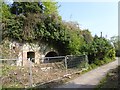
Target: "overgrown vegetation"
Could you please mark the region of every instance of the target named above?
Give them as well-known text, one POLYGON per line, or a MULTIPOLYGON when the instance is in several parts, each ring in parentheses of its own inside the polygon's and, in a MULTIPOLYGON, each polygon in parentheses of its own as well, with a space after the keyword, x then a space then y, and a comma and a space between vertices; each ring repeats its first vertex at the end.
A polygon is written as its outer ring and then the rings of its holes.
POLYGON ((96 36, 95 36, 92 42, 88 44, 86 44, 82 47, 81 51, 86 54, 88 55, 89 63, 92 64, 90 63, 95 63, 100 62, 98 63, 99 65, 101 61, 102 64, 104 61, 104 60, 109 59, 107 60, 111 59, 115 59, 115 50, 108 40, 104 38, 96 36))
MULTIPOLYGON (((28 2, 15 2, 11 5, 13 6, 7 6, 4 2, 2 6, 3 10, 2 13, 4 15, 2 20, 3 31, 2 35, 3 39, 8 38, 14 39, 19 41, 20 42, 33 42, 36 40, 41 40, 48 43, 53 44, 54 47, 59 46, 59 52, 66 54, 80 54, 80 52, 79 50, 82 45, 84 42, 84 38, 83 38, 81 33, 82 31, 77 25, 77 23, 72 22, 68 22, 62 21, 61 16, 58 15, 57 9, 58 7, 55 2, 46 2, 40 3, 36 2, 32 3, 28 2), (60 49, 64 49, 64 51, 62 50, 60 49)), ((91 34, 89 33, 90 35, 88 36, 91 36, 91 34)), ((85 36, 85 33, 84 34, 85 36)))
POLYGON ((102 60, 105 58, 115 59, 113 58, 115 57, 114 54, 115 54, 114 49, 107 39, 106 39, 102 37, 96 37, 98 36, 92 37, 92 36, 89 30, 81 30, 77 22, 69 22, 63 21, 57 10, 58 8, 57 3, 50 0, 50 2, 15 2, 10 6, 9 6, 4 3, 2 3, 2 15, 3 13, 2 22, 3 30, 2 37, 4 41, 7 38, 16 40, 20 42, 27 42, 42 41, 46 42, 58 49, 59 52, 63 55, 70 54, 74 55, 87 54, 90 61, 88 62, 92 63, 97 60, 102 60))
POLYGON ((120 36, 118 35, 119 36, 115 36, 111 37, 110 41, 113 45, 115 49, 116 53, 116 56, 119 57, 120 57, 120 36))
MULTIPOLYGON (((89 67, 88 71, 98 66, 102 65, 111 61, 116 58, 115 57, 115 48, 111 45, 110 41, 102 37, 98 37, 98 36, 93 37, 88 29, 82 31, 78 24, 79 23, 68 21, 70 22, 63 21, 61 16, 59 15, 58 11, 58 7, 56 2, 52 2, 52 0, 49 0, 49 2, 15 2, 10 6, 9 6, 4 3, 2 3, 2 26, 3 28, 2 33, 2 37, 3 41, 0 44, 0 55, 2 55, 2 58, 9 58, 9 56, 14 57, 18 56, 19 49, 17 48, 14 50, 11 49, 7 40, 15 40, 22 43, 27 42, 34 43, 34 41, 37 41, 46 42, 58 49, 59 53, 62 55, 78 55, 85 54, 88 56, 89 62, 89 67)), ((5 69, 3 69, 3 74, 6 75, 9 70, 13 69, 15 68, 11 68, 5 67, 5 69)), ((16 78, 9 76, 14 83, 14 79, 18 81, 22 78, 15 79, 18 77, 14 77, 16 78)), ((20 69, 20 73, 24 70, 20 69)), ((13 74, 15 73, 11 73, 11 75, 13 74)), ((13 87, 15 86, 14 84, 13 87)))

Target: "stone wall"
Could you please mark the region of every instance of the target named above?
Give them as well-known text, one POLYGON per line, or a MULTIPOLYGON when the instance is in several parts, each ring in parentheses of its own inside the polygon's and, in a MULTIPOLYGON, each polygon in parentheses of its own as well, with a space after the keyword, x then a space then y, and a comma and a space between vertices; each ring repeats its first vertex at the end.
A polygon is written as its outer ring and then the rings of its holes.
POLYGON ((26 65, 27 66, 29 64, 27 58, 28 58, 27 55, 28 52, 34 52, 35 53, 35 57, 33 58, 35 58, 34 63, 40 64, 41 63, 45 61, 43 59, 48 52, 53 51, 57 53, 58 53, 56 49, 46 43, 43 42, 39 43, 41 42, 37 43, 39 42, 35 43, 21 43, 14 41, 12 43, 11 41, 11 46, 9 47, 19 47, 19 51, 17 65, 18 65, 22 66, 21 65, 25 66, 26 65))

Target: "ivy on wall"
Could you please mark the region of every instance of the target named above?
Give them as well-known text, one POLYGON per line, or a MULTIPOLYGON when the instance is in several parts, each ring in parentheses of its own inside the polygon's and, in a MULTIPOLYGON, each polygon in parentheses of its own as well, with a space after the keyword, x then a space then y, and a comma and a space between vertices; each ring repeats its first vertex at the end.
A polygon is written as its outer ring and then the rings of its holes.
POLYGON ((104 38, 96 37, 92 37, 92 36, 89 30, 81 30, 78 23, 74 22, 69 22, 63 21, 57 10, 58 8, 57 3, 52 1, 48 3, 46 2, 15 2, 10 6, 9 6, 4 3, 2 5, 2 12, 3 16, 2 20, 3 31, 2 35, 3 39, 8 38, 17 40, 20 42, 28 42, 41 41, 41 40, 48 43, 54 47, 58 49, 59 52, 63 55, 70 54, 77 55, 84 54, 84 53, 88 55, 90 59, 94 61, 94 60, 99 59, 103 59, 106 57, 114 58, 114 50, 110 43, 104 38))

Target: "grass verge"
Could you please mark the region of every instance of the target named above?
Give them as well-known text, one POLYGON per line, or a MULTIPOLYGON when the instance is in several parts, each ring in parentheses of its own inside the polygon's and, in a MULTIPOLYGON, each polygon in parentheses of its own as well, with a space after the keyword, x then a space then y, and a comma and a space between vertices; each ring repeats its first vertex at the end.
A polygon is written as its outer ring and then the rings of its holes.
POLYGON ((111 88, 112 90, 119 89, 120 88, 120 84, 118 83, 120 83, 118 79, 120 74, 119 70, 120 72, 120 66, 116 67, 118 68, 112 69, 107 73, 106 77, 103 78, 95 89, 96 90, 100 90, 106 88, 111 88))

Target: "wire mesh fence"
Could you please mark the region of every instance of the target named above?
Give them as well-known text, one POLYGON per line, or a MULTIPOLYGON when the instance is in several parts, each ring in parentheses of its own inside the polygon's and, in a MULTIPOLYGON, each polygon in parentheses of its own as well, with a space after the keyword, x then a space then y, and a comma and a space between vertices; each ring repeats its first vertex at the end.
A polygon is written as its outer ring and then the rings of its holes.
POLYGON ((67 73, 70 73, 70 75, 73 71, 73 73, 81 70, 84 68, 87 68, 88 66, 88 59, 86 55, 78 56, 69 55, 65 56, 67 57, 67 73))
POLYGON ((13 65, 17 65, 17 59, 0 59, 2 64, 5 65, 3 64, 13 65))
POLYGON ((61 77, 62 77, 66 74, 65 59, 67 57, 63 56, 60 56, 56 57, 46 57, 44 58, 44 62, 39 65, 35 65, 33 69, 33 71, 37 72, 31 76, 33 76, 33 85, 37 84, 41 85, 39 84, 44 84, 44 83, 56 80, 61 77), (36 78, 37 76, 39 79, 39 80, 36 78))
POLYGON ((31 61, 35 59, 33 58, 28 58, 27 60, 28 64, 27 62, 26 66, 17 66, 17 59, 0 59, 2 62, 2 64, 0 65, 2 68, 2 77, 0 77, 0 78, 2 81, 3 88, 4 87, 31 87, 52 81, 56 80, 67 75, 68 74, 72 74, 81 70, 84 68, 87 68, 88 62, 87 56, 86 55, 78 56, 67 55, 67 56, 48 57, 45 57, 43 63, 37 64, 36 64, 31 61), (9 84, 11 85, 13 86, 9 86, 9 84))
MULTIPOLYGON (((40 79, 39 80, 39 84, 42 84, 52 81, 59 79, 62 77, 67 77, 65 76, 70 75, 78 72, 82 70, 83 69, 87 68, 88 66, 88 59, 86 55, 79 56, 68 55, 66 56, 49 57, 45 57, 44 59, 44 63, 42 63, 38 66, 37 64, 36 69, 38 71, 37 74, 40 79)), ((33 83, 37 81, 35 77, 35 75, 33 75, 33 83)))

